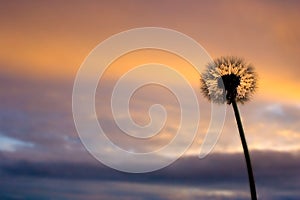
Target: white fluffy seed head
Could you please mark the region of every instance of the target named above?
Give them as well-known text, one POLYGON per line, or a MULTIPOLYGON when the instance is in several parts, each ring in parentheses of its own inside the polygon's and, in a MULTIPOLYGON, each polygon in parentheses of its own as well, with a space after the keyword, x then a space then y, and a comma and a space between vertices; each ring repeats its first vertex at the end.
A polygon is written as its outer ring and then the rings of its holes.
POLYGON ((218 80, 223 76, 233 74, 237 77, 239 77, 240 82, 236 89, 236 94, 235 99, 237 102, 244 103, 249 100, 251 96, 256 89, 257 79, 257 75, 254 71, 254 69, 251 64, 248 64, 241 58, 229 56, 227 57, 223 57, 215 59, 214 61, 208 64, 206 70, 202 73, 201 78, 201 90, 204 95, 210 100, 215 103, 224 103, 229 100, 226 97, 226 90, 218 84, 218 80))

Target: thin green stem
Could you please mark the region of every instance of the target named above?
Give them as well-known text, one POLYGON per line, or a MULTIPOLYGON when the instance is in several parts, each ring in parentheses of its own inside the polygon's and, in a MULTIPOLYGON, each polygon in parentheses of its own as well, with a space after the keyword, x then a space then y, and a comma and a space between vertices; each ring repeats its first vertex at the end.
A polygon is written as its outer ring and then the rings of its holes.
POLYGON ((239 113, 239 111, 235 99, 234 101, 233 99, 232 104, 234 111, 239 132, 243 148, 245 158, 247 166, 248 177, 250 186, 251 198, 253 200, 257 200, 256 190, 254 178, 252 169, 250 157, 249 153, 245 136, 241 120, 239 113))

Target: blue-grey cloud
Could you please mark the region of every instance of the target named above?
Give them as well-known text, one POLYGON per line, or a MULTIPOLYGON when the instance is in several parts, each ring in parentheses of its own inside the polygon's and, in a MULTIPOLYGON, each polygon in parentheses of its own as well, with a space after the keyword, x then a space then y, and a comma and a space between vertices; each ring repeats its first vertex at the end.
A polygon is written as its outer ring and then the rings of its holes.
MULTIPOLYGON (((248 186, 247 177, 243 155, 241 154, 213 154, 204 159, 200 160, 196 157, 185 157, 180 159, 171 165, 159 171, 143 174, 130 174, 117 171, 104 166, 97 162, 86 163, 54 162, 34 162, 15 160, 9 158, 2 154, 0 168, 1 175, 7 182, 25 177, 34 181, 40 179, 68 181, 76 182, 85 181, 91 181, 101 183, 113 182, 127 184, 135 184, 142 185, 147 184, 177 187, 195 187, 201 189, 205 188, 208 190, 215 187, 215 190, 236 190, 242 192, 242 197, 247 194, 248 186)), ((300 175, 299 153, 295 154, 275 152, 251 152, 255 177, 257 185, 258 192, 263 199, 267 199, 271 196, 274 199, 282 199, 289 198, 293 199, 292 196, 299 197, 298 190, 300 175)), ((116 193, 123 188, 114 188, 116 193)))
MULTIPOLYGON (((130 174, 117 171, 109 168, 94 160, 88 163, 80 162, 68 162, 42 161, 38 162, 34 161, 19 160, 15 160, 2 153, 1 158, 0 168, 3 174, 10 176, 23 176, 63 178, 69 179, 122 180, 130 181, 128 180, 173 182, 186 184, 191 183, 204 184, 212 182, 224 182, 233 183, 247 180, 246 170, 245 168, 243 154, 238 153, 232 154, 220 154, 218 153, 210 155, 204 159, 200 159, 197 157, 185 157, 181 158, 171 165, 161 170, 154 172, 142 174, 130 174)), ((255 151, 251 153, 253 161, 254 171, 258 183, 262 182, 271 185, 277 184, 282 184, 282 180, 296 181, 300 176, 300 163, 298 162, 300 154, 276 152, 271 152, 255 151)))

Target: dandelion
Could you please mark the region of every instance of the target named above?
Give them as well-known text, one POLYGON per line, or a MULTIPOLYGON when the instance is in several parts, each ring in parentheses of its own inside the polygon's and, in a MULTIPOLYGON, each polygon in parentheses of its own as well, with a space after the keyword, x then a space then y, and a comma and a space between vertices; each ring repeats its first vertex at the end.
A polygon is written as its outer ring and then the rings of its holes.
POLYGON ((202 75, 201 81, 202 83, 201 89, 204 95, 212 101, 216 103, 224 103, 226 100, 229 105, 234 100, 237 102, 243 103, 249 100, 252 94, 256 88, 257 77, 251 65, 246 63, 243 59, 235 57, 222 57, 215 60, 211 63, 209 63, 206 70, 202 75))
POLYGON ((252 200, 256 200, 257 198, 254 178, 251 163, 250 157, 239 112, 237 105, 237 101, 238 102, 243 104, 250 99, 252 95, 256 88, 257 76, 252 65, 246 63, 243 59, 235 57, 221 57, 208 64, 205 72, 201 76, 201 91, 208 99, 214 103, 223 103, 232 104, 241 140, 244 152, 246 162, 250 188, 251 196, 252 200))

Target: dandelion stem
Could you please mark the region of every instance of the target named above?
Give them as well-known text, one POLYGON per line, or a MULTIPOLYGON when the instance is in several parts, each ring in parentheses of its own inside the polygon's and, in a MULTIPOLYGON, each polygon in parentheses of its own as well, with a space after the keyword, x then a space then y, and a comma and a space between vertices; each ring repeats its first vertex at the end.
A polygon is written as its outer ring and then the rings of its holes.
POLYGON ((236 120, 240 136, 243 148, 245 158, 247 167, 248 177, 250 186, 251 198, 253 200, 257 200, 255 184, 252 168, 251 163, 250 157, 244 132, 240 116, 238 108, 235 100, 234 100, 231 102, 233 107, 236 120))

